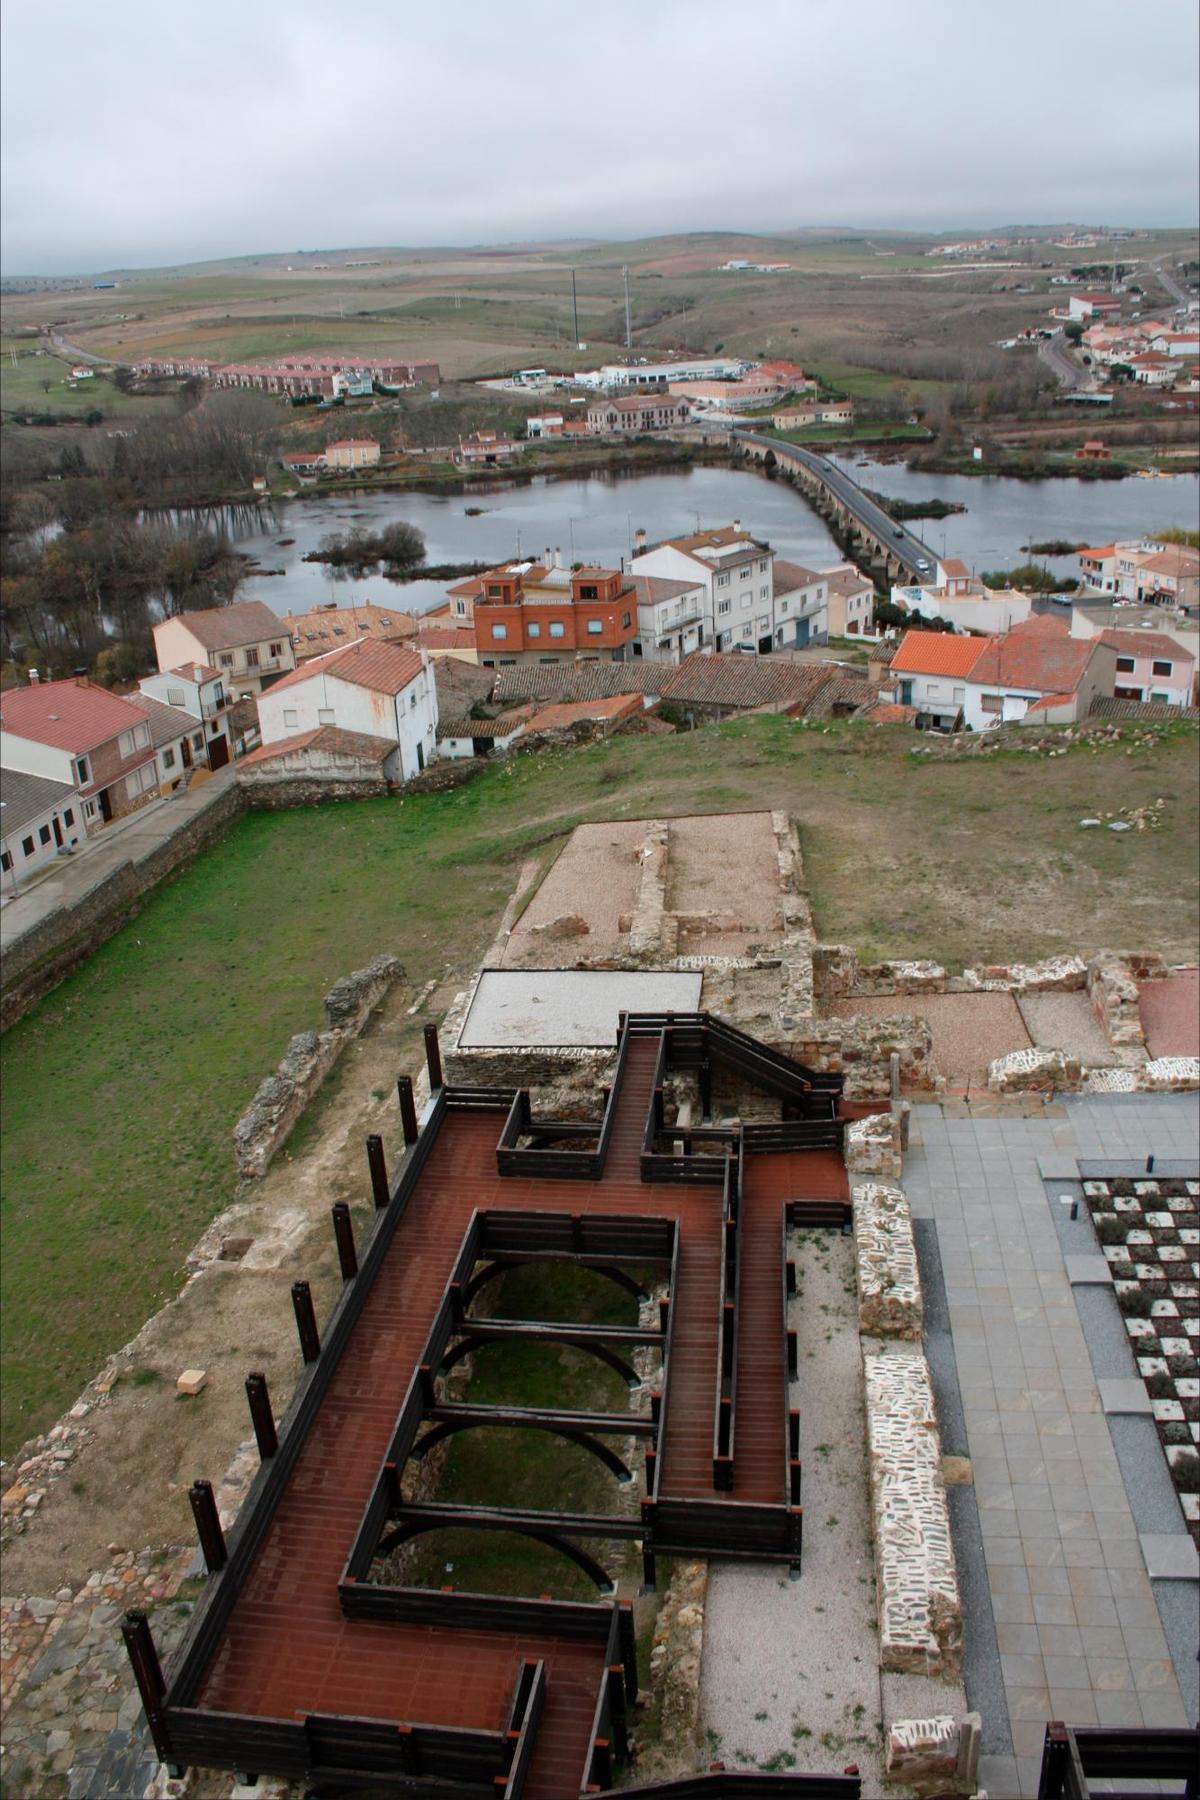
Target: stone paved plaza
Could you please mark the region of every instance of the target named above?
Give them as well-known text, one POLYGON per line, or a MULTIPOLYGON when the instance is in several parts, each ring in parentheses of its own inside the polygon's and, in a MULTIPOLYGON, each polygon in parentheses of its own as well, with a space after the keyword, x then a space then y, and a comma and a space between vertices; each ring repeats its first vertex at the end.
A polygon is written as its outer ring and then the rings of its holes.
POLYGON ((974 1513, 958 1547, 960 1559, 981 1561, 979 1604, 967 1622, 967 1697, 984 1711, 986 1736, 980 1782, 994 1797, 1035 1795, 1046 1719, 1058 1718, 1077 1725, 1177 1726, 1194 1722, 1197 1708, 1194 1553, 1180 1509, 1150 1517, 1136 1477, 1127 1484, 1100 1388, 1101 1375, 1138 1372, 1103 1358, 1129 1354, 1127 1344, 1098 1348, 1094 1316, 1071 1249, 1087 1249, 1088 1223, 1063 1225, 1084 1176, 1142 1173, 1151 1154, 1161 1173, 1196 1176, 1199 1159, 1196 1096, 1073 1098, 1047 1105, 1041 1117, 951 1103, 916 1107, 903 1180, 919 1230, 935 1233, 962 1418, 947 1420, 945 1395, 938 1393, 945 1440, 961 1432, 973 1469, 974 1513), (972 1675, 984 1690, 972 1697, 972 1675))

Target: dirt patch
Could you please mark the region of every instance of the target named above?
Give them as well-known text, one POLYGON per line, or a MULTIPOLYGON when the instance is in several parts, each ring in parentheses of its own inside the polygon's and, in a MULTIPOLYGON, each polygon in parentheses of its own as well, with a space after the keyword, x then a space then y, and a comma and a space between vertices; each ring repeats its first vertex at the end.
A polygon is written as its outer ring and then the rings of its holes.
POLYGON ((1200 1056, 1200 969, 1193 968, 1176 973, 1163 980, 1142 984, 1139 989, 1139 1010, 1151 1058, 1171 1056, 1200 1056))
POLYGON ((778 848, 769 812, 748 812, 678 818, 669 823, 666 910, 681 917, 680 949, 693 954, 737 954, 746 947, 748 933, 758 940, 777 939, 782 931, 778 848), (707 914, 712 919, 709 925, 688 928, 685 921, 707 914))
POLYGON ((985 1081, 989 1064, 998 1057, 1030 1046, 1030 1038, 1013 995, 1005 993, 911 996, 904 998, 885 996, 835 1000, 821 1016, 882 1018, 906 1011, 927 1020, 931 1032, 934 1070, 953 1085, 985 1081))
POLYGON ((639 855, 646 837, 644 821, 582 825, 572 835, 515 927, 504 955, 506 964, 522 963, 531 955, 535 961, 559 960, 567 964, 581 954, 590 958, 628 946, 628 924, 637 900, 641 867, 639 855), (585 931, 567 931, 558 957, 547 957, 556 942, 551 933, 557 922, 569 919, 587 927, 585 931))

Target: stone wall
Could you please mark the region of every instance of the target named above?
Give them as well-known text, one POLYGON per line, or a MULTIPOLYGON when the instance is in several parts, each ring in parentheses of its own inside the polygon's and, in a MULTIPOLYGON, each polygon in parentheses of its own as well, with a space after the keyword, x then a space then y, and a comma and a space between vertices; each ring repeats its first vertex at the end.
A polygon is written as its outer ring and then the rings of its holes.
POLYGON ((102 877, 76 901, 54 909, 29 930, 13 940, 5 952, 0 1010, 0 1030, 9 1027, 139 912, 149 891, 222 835, 243 809, 243 796, 232 783, 216 799, 142 859, 125 861, 102 877))
POLYGON ((252 810, 280 810, 334 802, 387 796, 393 789, 381 772, 374 776, 347 776, 338 772, 319 774, 269 773, 255 769, 237 777, 248 808, 252 810))
POLYGON ((319 1033, 311 1031, 294 1034, 276 1071, 261 1083, 251 1103, 234 1128, 233 1137, 239 1172, 243 1178, 254 1179, 264 1174, 274 1156, 340 1056, 347 1043, 360 1033, 373 1009, 405 971, 396 957, 385 954, 338 982, 324 998, 327 1029, 319 1033))
POLYGON ((1089 996, 1113 1047, 1145 1047, 1145 1038, 1139 1011, 1137 982, 1131 969, 1129 959, 1110 951, 1102 951, 1089 962, 1086 971, 1086 983, 1089 996))
POLYGON ((901 1177, 904 1130, 904 1117, 898 1110, 869 1115, 848 1123, 845 1134, 845 1161, 848 1173, 875 1176, 894 1181, 901 1177))
POLYGON ((865 1355, 866 1413, 880 1631, 880 1668, 885 1672, 959 1676, 962 1648, 962 1614, 941 1461, 940 1442, 928 1365, 916 1345, 892 1344, 865 1355))
POLYGON ((909 1203, 902 1188, 888 1183, 866 1182, 852 1188, 860 1331, 865 1335, 920 1340, 922 1333, 923 1311, 921 1286, 909 1203))

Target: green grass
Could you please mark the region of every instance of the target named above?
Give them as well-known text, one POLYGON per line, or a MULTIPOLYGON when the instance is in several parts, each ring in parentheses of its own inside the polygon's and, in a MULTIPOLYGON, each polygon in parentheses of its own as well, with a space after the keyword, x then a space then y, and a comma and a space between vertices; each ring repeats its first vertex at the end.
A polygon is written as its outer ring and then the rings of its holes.
POLYGON ((790 430, 778 429, 768 424, 759 427, 765 434, 799 444, 839 443, 860 440, 874 442, 882 440, 928 440, 931 434, 923 427, 904 422, 900 423, 861 421, 849 427, 813 425, 790 430))
POLYGON ((820 935, 853 944, 864 957, 929 955, 951 965, 1133 944, 1181 959, 1196 955, 1195 729, 1169 726, 1150 749, 1129 741, 1098 753, 1078 748, 1054 760, 1020 754, 959 761, 914 757, 912 733, 849 723, 807 728, 766 716, 667 739, 631 738, 496 763, 467 787, 440 794, 245 817, 201 860, 152 895, 143 911, 0 1041, 3 1108, 0 1294, 4 1376, 3 1451, 52 1422, 103 1362, 181 1285, 183 1256, 235 1192, 231 1128, 295 1031, 320 1025, 320 997, 336 978, 386 949, 401 956, 410 984, 471 970, 489 940, 523 859, 584 819, 777 806, 798 818, 820 935), (1164 798, 1164 828, 1125 836, 1077 829, 1080 817, 1164 798))
POLYGON ((14 364, 6 355, 0 362, 0 412, 42 413, 75 420, 96 409, 106 416, 135 414, 146 416, 174 403, 159 398, 122 393, 105 374, 98 373, 91 379, 71 385, 69 375, 71 365, 51 355, 36 355, 25 351, 14 364))

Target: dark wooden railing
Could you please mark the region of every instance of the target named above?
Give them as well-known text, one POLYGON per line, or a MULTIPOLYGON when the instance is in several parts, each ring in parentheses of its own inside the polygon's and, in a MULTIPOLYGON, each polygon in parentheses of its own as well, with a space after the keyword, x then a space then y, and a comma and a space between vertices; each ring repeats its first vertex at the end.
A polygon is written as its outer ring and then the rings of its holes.
POLYGON ((1038 1800, 1090 1800, 1100 1790, 1118 1800, 1134 1800, 1133 1790, 1093 1789, 1090 1782, 1149 1781, 1177 1784, 1172 1789, 1185 1800, 1196 1800, 1200 1792, 1200 1729, 1075 1728, 1053 1720, 1046 1727, 1038 1800))
POLYGON ((782 1292, 781 1299, 785 1347, 782 1400, 786 1429, 784 1478, 789 1507, 795 1515, 794 1531, 798 1547, 802 1530, 800 1432, 800 1412, 790 1406, 790 1383, 797 1373, 798 1363, 797 1333, 788 1325, 789 1301, 796 1291, 795 1263, 788 1255, 788 1223, 786 1215, 781 1223, 782 1235, 781 1265, 782 1273, 782 1292))
POLYGON ((737 1388, 742 1223, 741 1184, 743 1160, 740 1142, 735 1153, 726 1159, 722 1215, 722 1244, 718 1299, 718 1320, 712 1484, 717 1491, 733 1491, 735 1475, 736 1392, 737 1388))
POLYGON ((581 1794, 605 1792, 612 1788, 617 1773, 627 1761, 629 1746, 628 1712, 637 1699, 638 1689, 635 1642, 631 1607, 627 1603, 614 1608, 580 1786, 581 1794))
POLYGON ((521 1667, 504 1737, 508 1762, 507 1775, 501 1794, 501 1800, 521 1800, 535 1744, 537 1731, 545 1704, 546 1676, 543 1660, 528 1659, 521 1667))
POLYGON ((626 1786, 621 1789, 622 1800, 636 1800, 643 1795, 648 1800, 776 1800, 862 1800, 861 1778, 857 1775, 838 1775, 815 1773, 780 1773, 754 1770, 732 1769, 689 1776, 657 1783, 626 1786))
POLYGON ((533 1114, 529 1089, 518 1089, 513 1097, 497 1146, 497 1165, 500 1176, 588 1180, 597 1181, 602 1178, 611 1141, 615 1113, 624 1083, 628 1034, 623 1028, 619 1036, 617 1060, 612 1087, 605 1091, 603 1112, 600 1120, 554 1119, 533 1114))

